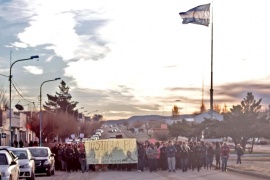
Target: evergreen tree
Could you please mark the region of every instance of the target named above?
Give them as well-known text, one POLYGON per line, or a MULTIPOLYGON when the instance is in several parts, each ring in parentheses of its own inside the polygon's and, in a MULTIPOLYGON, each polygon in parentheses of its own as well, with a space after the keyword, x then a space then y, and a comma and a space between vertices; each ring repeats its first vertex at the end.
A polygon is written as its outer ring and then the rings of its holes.
POLYGON ((263 127, 267 126, 268 123, 265 116, 259 116, 259 111, 261 107, 260 103, 262 99, 259 99, 257 102, 252 94, 253 93, 247 93, 247 96, 241 101, 241 105, 236 105, 231 108, 229 113, 225 114, 224 115, 224 121, 220 123, 219 127, 217 132, 221 135, 232 138, 235 144, 241 143, 244 148, 246 146, 248 139, 262 136, 262 131, 263 127))
POLYGON ((44 103, 46 104, 42 106, 46 109, 45 110, 52 112, 61 111, 68 114, 73 115, 76 117, 78 114, 78 110, 74 110, 74 109, 78 103, 78 102, 71 101, 72 97, 69 92, 69 88, 63 80, 62 80, 59 87, 60 91, 61 92, 56 92, 56 95, 53 96, 49 94, 47 94, 48 100, 49 101, 44 103))

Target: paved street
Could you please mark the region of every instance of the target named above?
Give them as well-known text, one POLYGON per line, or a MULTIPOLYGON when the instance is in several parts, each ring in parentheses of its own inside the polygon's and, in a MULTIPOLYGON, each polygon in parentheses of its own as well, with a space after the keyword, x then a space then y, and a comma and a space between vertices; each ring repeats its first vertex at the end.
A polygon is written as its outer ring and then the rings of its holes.
POLYGON ((87 180, 91 179, 98 180, 124 180, 128 179, 137 180, 146 180, 150 179, 161 180, 168 180, 166 179, 173 180, 185 179, 200 180, 215 180, 219 179, 226 180, 249 180, 260 179, 262 178, 257 178, 253 176, 249 176, 237 173, 231 172, 225 172, 214 170, 204 170, 204 169, 199 172, 195 171, 189 171, 185 173, 181 172, 180 170, 175 173, 169 173, 165 171, 159 171, 156 173, 151 173, 147 171, 139 173, 136 171, 126 172, 128 171, 118 171, 96 172, 90 172, 86 173, 76 172, 69 173, 61 172, 56 172, 56 175, 50 177, 44 176, 39 176, 41 175, 36 176, 36 179, 41 180, 76 180, 74 179, 83 180, 87 180))

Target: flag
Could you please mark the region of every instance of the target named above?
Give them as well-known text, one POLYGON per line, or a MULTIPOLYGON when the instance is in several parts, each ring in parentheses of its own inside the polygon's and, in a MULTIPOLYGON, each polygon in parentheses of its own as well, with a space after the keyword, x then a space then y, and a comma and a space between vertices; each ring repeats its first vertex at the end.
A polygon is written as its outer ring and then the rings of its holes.
POLYGON ((208 4, 201 5, 191 9, 186 12, 180 12, 179 14, 183 20, 182 23, 183 24, 193 23, 196 24, 208 26, 210 22, 210 3, 208 4))

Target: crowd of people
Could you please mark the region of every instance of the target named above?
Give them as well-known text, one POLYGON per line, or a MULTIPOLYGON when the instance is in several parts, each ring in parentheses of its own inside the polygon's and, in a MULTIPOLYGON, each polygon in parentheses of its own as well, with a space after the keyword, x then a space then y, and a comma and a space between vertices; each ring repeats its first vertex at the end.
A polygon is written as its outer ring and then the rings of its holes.
POLYGON ((223 171, 227 171, 227 163, 230 153, 230 149, 225 142, 221 145, 219 142, 213 143, 206 143, 202 141, 200 142, 186 142, 178 141, 173 144, 172 140, 167 142, 145 143, 138 143, 138 170, 139 172, 143 171, 148 168, 150 172, 154 172, 158 170, 168 170, 168 172, 175 172, 177 168, 185 172, 189 169, 193 171, 196 170, 200 172, 201 168, 208 169, 212 169, 213 164, 215 164, 215 169, 220 169, 223 171), (215 163, 213 162, 215 158, 215 163))
MULTIPOLYGON (((133 169, 137 169, 139 173, 148 170, 151 172, 155 172, 159 170, 163 171, 174 172, 177 170, 182 170, 182 172, 186 172, 189 170, 195 170, 200 171, 202 168, 211 170, 212 169, 220 169, 223 171, 227 171, 227 163, 230 153, 230 149, 226 143, 220 144, 219 142, 213 143, 206 143, 202 141, 198 142, 186 142, 178 141, 174 143, 172 141, 151 143, 147 141, 143 142, 138 142, 137 145, 138 164, 118 164, 96 165, 87 165, 85 148, 83 143, 75 144, 57 144, 52 148, 52 152, 57 155, 55 156, 56 161, 55 166, 56 170, 71 172, 74 171, 88 172, 90 170, 96 171, 97 170, 125 170, 130 171, 133 169)), ((237 163, 241 163, 241 157, 243 154, 243 148, 238 144, 236 150, 237 158, 237 163)))

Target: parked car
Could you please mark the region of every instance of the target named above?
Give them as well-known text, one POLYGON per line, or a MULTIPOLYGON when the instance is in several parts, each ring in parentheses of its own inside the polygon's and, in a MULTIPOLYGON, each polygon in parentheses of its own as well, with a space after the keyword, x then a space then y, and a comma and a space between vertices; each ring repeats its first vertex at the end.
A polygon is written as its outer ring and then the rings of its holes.
POLYGON ((31 155, 30 151, 26 148, 17 148, 11 147, 7 149, 11 151, 18 157, 18 159, 20 170, 20 178, 26 178, 28 180, 34 180, 35 178, 35 164, 34 160, 35 158, 31 155))
POLYGON ((105 131, 102 129, 97 129, 96 132, 104 133, 103 132, 105 131))
POLYGON ((112 129, 107 132, 111 133, 114 133, 115 132, 114 129, 112 129))
POLYGON ((48 177, 55 174, 55 154, 51 152, 50 148, 46 147, 27 147, 33 156, 34 156, 35 160, 35 166, 36 168, 35 173, 46 173, 48 177))
POLYGON ((101 136, 101 132, 96 132, 95 135, 98 135, 100 137, 101 136))
POLYGON ((18 159, 19 158, 12 153, 12 152, 5 148, 1 148, 0 151, 0 168, 1 180, 8 180, 19 179, 20 171, 18 159))
POLYGON ((92 135, 92 137, 95 137, 98 141, 99 137, 99 136, 95 134, 96 135, 92 135))

